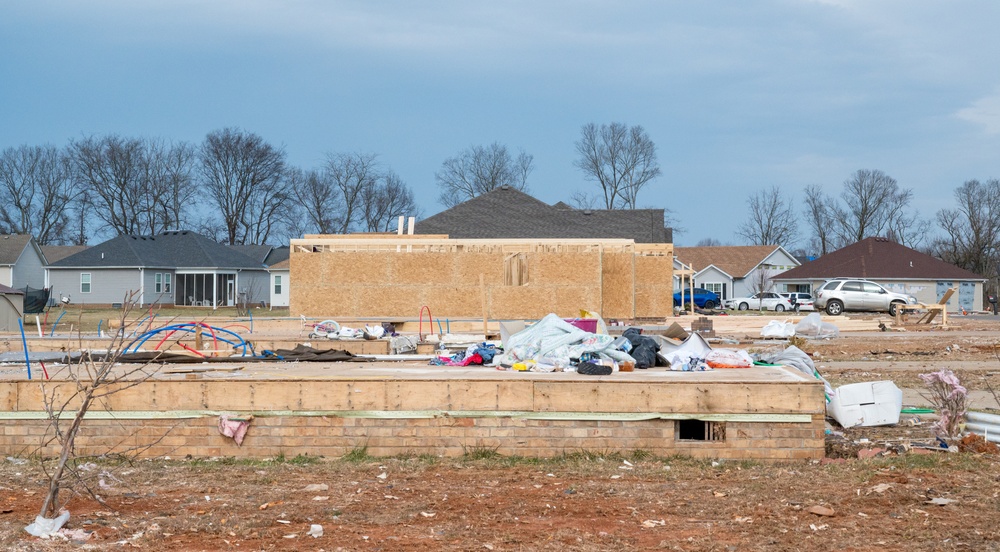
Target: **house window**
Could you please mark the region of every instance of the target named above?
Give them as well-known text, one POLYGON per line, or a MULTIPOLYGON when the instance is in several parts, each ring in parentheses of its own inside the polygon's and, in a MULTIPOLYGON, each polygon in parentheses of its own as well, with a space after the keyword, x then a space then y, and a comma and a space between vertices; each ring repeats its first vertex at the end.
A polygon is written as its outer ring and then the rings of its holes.
POLYGON ((282 286, 281 275, 274 275, 274 294, 279 296, 282 292, 282 286))
POLYGON ((702 283, 703 288, 713 292, 722 297, 722 289, 723 283, 702 283))
POLYGON ((172 290, 172 275, 169 273, 164 273, 164 278, 163 280, 164 284, 163 288, 163 292, 169 294, 172 290))
POLYGON ((91 273, 80 273, 80 293, 91 293, 91 273))
POLYGON ((155 273, 154 278, 154 292, 158 294, 163 292, 162 285, 162 279, 163 273, 155 273))

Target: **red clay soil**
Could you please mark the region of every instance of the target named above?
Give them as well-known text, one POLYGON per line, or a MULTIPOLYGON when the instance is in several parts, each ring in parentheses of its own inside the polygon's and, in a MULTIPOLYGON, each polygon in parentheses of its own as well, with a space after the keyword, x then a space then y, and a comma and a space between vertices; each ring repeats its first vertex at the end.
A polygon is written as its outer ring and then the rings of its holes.
POLYGON ((80 496, 67 504, 72 516, 66 527, 93 533, 88 540, 38 539, 22 531, 42 503, 43 487, 34 464, 16 465, 8 461, 0 470, 0 548, 7 550, 139 549, 172 551, 225 550, 563 550, 586 551, 627 550, 1000 550, 1000 525, 996 524, 1000 473, 995 457, 970 453, 933 452, 862 460, 829 459, 824 461, 769 464, 641 458, 598 457, 581 454, 549 461, 490 458, 451 460, 427 458, 319 462, 302 465, 286 462, 246 464, 229 461, 142 461, 124 469, 102 490, 106 506, 80 496), (323 525, 323 537, 307 536, 312 524, 323 525), (305 490, 308 485, 327 484, 328 490, 305 490))

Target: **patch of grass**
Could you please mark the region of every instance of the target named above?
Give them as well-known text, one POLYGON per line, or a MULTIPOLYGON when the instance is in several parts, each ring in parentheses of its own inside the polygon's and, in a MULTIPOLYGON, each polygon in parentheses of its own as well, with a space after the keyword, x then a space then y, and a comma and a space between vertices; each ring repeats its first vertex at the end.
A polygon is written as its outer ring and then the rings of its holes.
POLYGON ((349 463, 362 463, 371 461, 374 458, 368 454, 368 446, 366 444, 354 448, 346 454, 340 458, 341 461, 349 463))
POLYGON ((491 447, 487 446, 481 446, 463 447, 463 460, 494 460, 504 457, 498 452, 499 445, 491 447))

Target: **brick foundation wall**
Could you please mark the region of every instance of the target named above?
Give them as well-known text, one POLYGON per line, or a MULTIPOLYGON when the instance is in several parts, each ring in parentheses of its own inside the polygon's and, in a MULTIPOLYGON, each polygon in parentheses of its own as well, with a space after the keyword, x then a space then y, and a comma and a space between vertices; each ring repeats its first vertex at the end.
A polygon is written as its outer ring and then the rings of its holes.
MULTIPOLYGON (((98 454, 138 447, 140 456, 255 457, 310 455, 336 458, 365 445, 369 454, 383 456, 408 453, 456 456, 477 448, 495 449, 500 454, 545 457, 583 451, 607 453, 643 450, 662 456, 680 454, 703 458, 800 459, 822 458, 824 451, 824 416, 815 414, 810 422, 715 422, 724 426, 724 439, 716 441, 678 440, 676 419, 614 421, 529 419, 517 417, 361 418, 330 416, 259 416, 254 419, 241 448, 218 432, 217 417, 170 419, 87 419, 77 442, 78 454, 98 454)), ((59 449, 54 445, 43 446, 46 435, 52 435, 48 422, 36 419, 6 419, 0 429, 0 455, 58 455, 59 449)))

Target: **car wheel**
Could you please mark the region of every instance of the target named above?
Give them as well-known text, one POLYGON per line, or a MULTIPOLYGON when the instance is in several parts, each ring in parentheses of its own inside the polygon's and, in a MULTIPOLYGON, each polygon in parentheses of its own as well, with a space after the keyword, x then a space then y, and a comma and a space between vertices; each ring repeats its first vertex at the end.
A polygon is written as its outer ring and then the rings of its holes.
POLYGON ((705 302, 704 308, 710 310, 715 309, 716 305, 713 301, 709 300, 705 302))
POLYGON ((896 314, 898 306, 902 304, 899 302, 892 302, 889 306, 889 314, 894 317, 896 314))
POLYGON ((747 303, 743 302, 738 305, 738 310, 743 311, 744 311, 748 310, 749 306, 747 303))
POLYGON ((826 309, 826 313, 832 316, 837 316, 843 313, 843 303, 837 300, 832 300, 827 303, 826 309))
POLYGON ((783 312, 785 309, 784 305, 780 304, 777 304, 775 307, 775 311, 778 312, 783 312))

